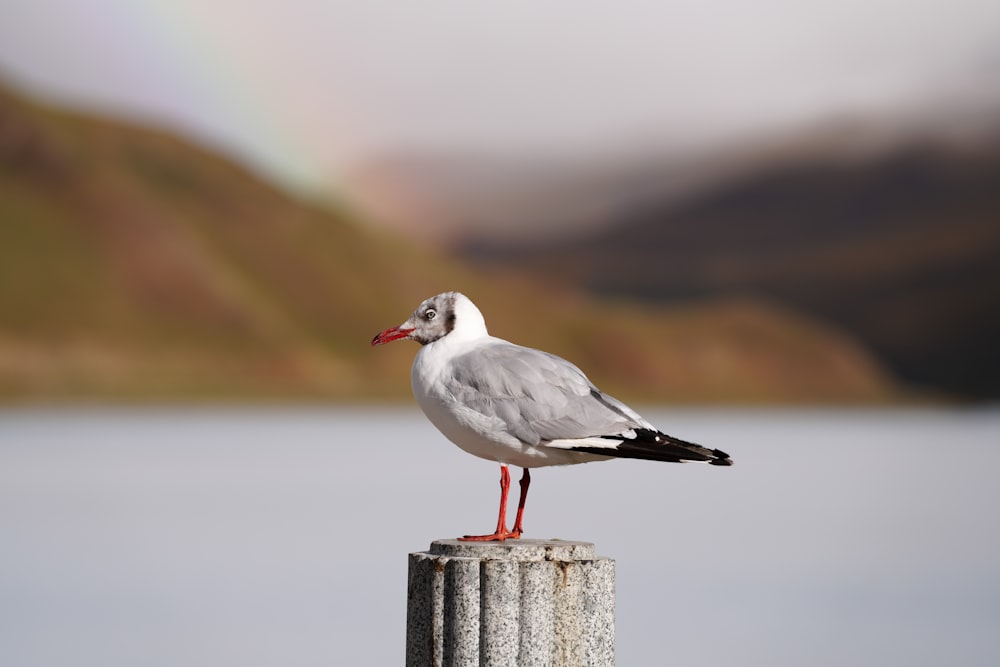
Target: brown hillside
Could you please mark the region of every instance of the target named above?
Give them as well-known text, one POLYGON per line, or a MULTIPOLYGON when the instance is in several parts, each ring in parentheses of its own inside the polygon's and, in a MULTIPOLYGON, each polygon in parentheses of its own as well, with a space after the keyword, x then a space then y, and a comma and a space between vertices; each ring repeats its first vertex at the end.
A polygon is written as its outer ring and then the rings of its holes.
POLYGON ((467 257, 509 270, 530 269, 534 275, 554 277, 604 296, 625 296, 658 304, 753 295, 850 332, 887 363, 902 380, 951 394, 983 398, 1000 397, 1000 347, 1000 187, 1000 144, 984 141, 972 147, 931 142, 907 144, 865 160, 842 160, 820 153, 800 154, 780 165, 768 165, 683 199, 653 199, 616 212, 615 225, 584 237, 545 243, 513 245, 483 244, 467 248, 467 257))
POLYGON ((485 275, 372 232, 343 212, 297 201, 230 162, 165 132, 47 109, 0 90, 0 394, 12 400, 254 398, 360 399, 407 394, 411 344, 372 351, 367 342, 378 329, 401 322, 421 298, 446 289, 461 289, 478 301, 497 334, 555 351, 574 360, 604 386, 627 397, 650 400, 833 401, 883 400, 893 394, 889 383, 868 356, 851 340, 789 314, 751 303, 725 303, 675 311, 593 303, 573 293, 538 289, 538 285, 503 274, 485 275))

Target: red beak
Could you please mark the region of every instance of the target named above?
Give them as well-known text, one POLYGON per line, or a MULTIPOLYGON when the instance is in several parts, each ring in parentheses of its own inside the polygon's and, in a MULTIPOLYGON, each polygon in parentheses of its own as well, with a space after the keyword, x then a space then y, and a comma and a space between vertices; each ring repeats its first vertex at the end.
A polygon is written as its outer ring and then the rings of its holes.
POLYGON ((372 346, 381 345, 396 340, 407 337, 414 329, 410 328, 392 327, 381 332, 374 337, 371 343, 372 346))

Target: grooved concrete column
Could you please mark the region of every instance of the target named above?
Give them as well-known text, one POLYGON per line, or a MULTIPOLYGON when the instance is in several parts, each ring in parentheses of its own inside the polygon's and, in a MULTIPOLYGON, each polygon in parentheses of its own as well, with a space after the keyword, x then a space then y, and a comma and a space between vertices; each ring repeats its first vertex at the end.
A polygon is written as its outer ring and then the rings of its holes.
POLYGON ((432 543, 429 551, 409 554, 406 667, 542 666, 551 667, 610 667, 614 665, 615 561, 595 555, 593 544, 567 541, 520 540, 485 543, 439 540, 432 543))

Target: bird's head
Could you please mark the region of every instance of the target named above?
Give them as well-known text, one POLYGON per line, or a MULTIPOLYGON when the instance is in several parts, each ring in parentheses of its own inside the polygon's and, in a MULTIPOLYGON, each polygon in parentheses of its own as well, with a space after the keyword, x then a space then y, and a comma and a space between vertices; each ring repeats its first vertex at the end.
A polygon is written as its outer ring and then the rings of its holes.
POLYGON ((384 330, 374 337, 371 344, 375 346, 402 339, 414 340, 424 345, 440 340, 446 336, 471 337, 486 335, 485 321, 481 313, 471 300, 459 292, 445 292, 424 300, 404 323, 398 326, 384 330))

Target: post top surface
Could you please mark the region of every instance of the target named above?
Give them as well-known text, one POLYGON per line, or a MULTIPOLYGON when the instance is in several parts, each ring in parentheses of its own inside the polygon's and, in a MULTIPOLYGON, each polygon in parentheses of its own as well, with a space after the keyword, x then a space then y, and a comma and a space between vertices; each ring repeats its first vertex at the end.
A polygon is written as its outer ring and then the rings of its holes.
POLYGON ((501 542, 468 542, 455 539, 444 539, 432 541, 428 554, 456 558, 468 558, 522 561, 562 561, 591 560, 595 559, 595 549, 593 543, 568 540, 512 539, 501 542))

